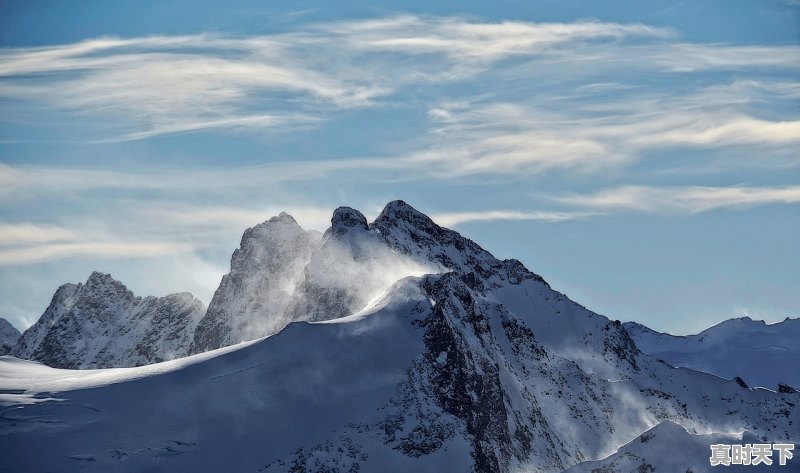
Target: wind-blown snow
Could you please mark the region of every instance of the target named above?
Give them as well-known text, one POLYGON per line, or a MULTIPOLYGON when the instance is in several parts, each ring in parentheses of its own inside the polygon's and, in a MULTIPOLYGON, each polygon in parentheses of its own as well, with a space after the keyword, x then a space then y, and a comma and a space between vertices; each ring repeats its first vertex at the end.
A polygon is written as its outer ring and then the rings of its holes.
POLYGON ((245 231, 240 246, 231 256, 231 270, 223 279, 193 337, 191 353, 196 353, 272 334, 280 330, 289 322, 285 313, 296 288, 303 280, 305 264, 320 238, 317 232, 303 230, 290 215, 282 214, 245 231))

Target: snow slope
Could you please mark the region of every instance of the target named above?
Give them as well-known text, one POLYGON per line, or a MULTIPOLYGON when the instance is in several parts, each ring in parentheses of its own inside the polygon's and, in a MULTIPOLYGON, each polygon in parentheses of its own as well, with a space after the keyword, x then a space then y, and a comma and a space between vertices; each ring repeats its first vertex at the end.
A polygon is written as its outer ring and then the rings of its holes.
MULTIPOLYGON (((356 214, 343 209, 339 214, 351 226, 325 234, 351 246, 340 261, 349 275, 371 262, 364 248, 384 248, 381 261, 398 259, 436 268, 436 274, 405 277, 347 317, 324 317, 292 323, 270 337, 155 365, 115 370, 63 371, 7 357, 0 358, 0 440, 7 455, 0 456, 0 471, 194 471, 281 472, 353 471, 366 472, 445 471, 507 472, 527 471, 558 472, 583 462, 605 458, 663 421, 673 421, 693 435, 746 431, 774 442, 800 440, 799 394, 748 388, 713 375, 669 365, 639 351, 622 325, 577 305, 515 260, 498 260, 471 241, 439 226, 406 204, 396 200, 366 229, 356 214)), ((356 300, 345 292, 358 285, 341 284, 343 299, 320 298, 322 302, 356 300)))
POLYGON ((163 297, 137 297, 121 283, 107 274, 93 272, 84 284, 65 284, 57 290, 49 306, 36 323, 24 332, 10 354, 20 358, 39 361, 53 367, 70 368, 128 367, 153 363, 186 355, 196 326, 205 311, 204 304, 188 293, 173 294, 163 297))
POLYGON ((17 342, 20 336, 20 332, 5 319, 0 317, 0 355, 6 355, 17 342))
POLYGON ((792 369, 800 359, 800 319, 787 318, 781 322, 770 324, 746 317, 724 321, 695 335, 677 336, 657 332, 634 322, 628 322, 623 325, 641 350, 675 366, 683 366, 710 373, 730 379, 739 376, 748 386, 760 386, 777 389, 779 382, 800 388, 800 370, 792 369))
POLYGON ((692 434, 676 423, 669 421, 664 421, 636 438, 605 459, 596 461, 585 462, 568 469, 565 473, 661 472, 687 472, 698 473, 720 471, 739 473, 780 471, 785 472, 800 472, 800 462, 787 461, 787 465, 779 468, 777 464, 777 452, 772 456, 776 466, 756 465, 748 465, 710 466, 710 444, 731 444, 762 443, 746 433, 712 434, 692 434))

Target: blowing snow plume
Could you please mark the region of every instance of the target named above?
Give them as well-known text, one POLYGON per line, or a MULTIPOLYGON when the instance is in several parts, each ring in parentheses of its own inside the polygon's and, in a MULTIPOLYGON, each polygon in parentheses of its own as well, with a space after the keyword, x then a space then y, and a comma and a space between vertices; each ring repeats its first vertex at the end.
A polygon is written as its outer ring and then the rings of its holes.
POLYGON ((362 309, 395 282, 405 277, 441 271, 441 265, 397 251, 377 227, 369 225, 363 214, 349 207, 340 207, 335 210, 331 219, 331 227, 321 236, 316 232, 303 230, 292 217, 284 213, 246 231, 240 246, 232 256, 230 273, 224 277, 209 306, 208 312, 199 325, 192 344, 191 353, 197 353, 276 333, 293 321, 319 321, 348 316, 362 309))

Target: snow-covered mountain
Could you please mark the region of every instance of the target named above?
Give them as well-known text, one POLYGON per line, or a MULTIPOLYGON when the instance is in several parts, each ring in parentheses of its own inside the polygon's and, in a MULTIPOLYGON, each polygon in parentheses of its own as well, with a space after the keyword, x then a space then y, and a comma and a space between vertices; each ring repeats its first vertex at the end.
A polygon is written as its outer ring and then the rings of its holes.
POLYGON ((0 317, 0 355, 6 355, 17 342, 20 336, 20 332, 5 319, 0 317))
POLYGON ((51 367, 81 369, 89 368, 138 366, 186 356, 196 326, 205 312, 204 304, 188 293, 173 294, 163 297, 137 297, 121 283, 107 274, 93 272, 84 284, 64 284, 56 292, 49 306, 35 324, 24 332, 10 354, 16 357, 39 361, 51 367))
MULTIPOLYGON (((593 313, 558 292, 516 260, 499 260, 456 232, 444 229, 400 200, 389 204, 369 226, 351 209, 338 209, 332 224, 304 264, 303 279, 291 296, 310 295, 306 306, 290 301, 291 318, 301 319, 269 337, 180 359, 137 368, 82 371, 60 370, 8 357, 0 358, 0 438, 7 455, 0 456, 0 471, 99 471, 404 472, 408 471, 559 472, 582 462, 603 459, 664 421, 673 421, 691 434, 743 432, 774 442, 800 440, 799 394, 747 388, 716 376, 669 365, 639 351, 620 322, 593 313), (399 276, 426 268, 431 274, 405 276, 373 295, 382 282, 348 279, 346 275, 360 276, 373 267, 399 276), (325 254, 340 258, 333 267, 324 265, 325 254), (342 307, 358 308, 340 318, 342 307), (325 269, 339 272, 324 280, 325 269)), ((707 462, 709 451, 679 453, 704 457, 687 459, 691 464, 707 462)))
MULTIPOLYGON (((739 433, 722 433, 694 434, 689 432, 681 426, 671 421, 663 421, 654 427, 620 448, 617 452, 602 460, 584 462, 563 472, 572 473, 658 472, 697 473, 719 471, 738 473, 774 471, 777 467, 745 465, 710 466, 710 444, 732 444, 761 443, 760 439, 739 433)), ((787 462, 779 471, 798 471, 796 464, 787 462)), ((777 466, 777 453, 773 460, 777 466)))
POLYGON ((787 318, 781 322, 770 324, 747 317, 726 320, 695 335, 676 336, 655 331, 635 322, 627 322, 623 325, 641 350, 673 365, 691 368, 731 379, 738 377, 749 386, 759 386, 777 390, 780 383, 800 388, 800 370, 787 368, 797 365, 800 358, 800 319, 787 318))
POLYGON ((245 231, 241 240, 240 248, 233 253, 230 273, 224 276, 210 303, 207 311, 194 334, 191 352, 198 353, 277 332, 289 322, 285 314, 296 287, 303 281, 305 265, 320 238, 319 232, 303 230, 289 214, 282 214, 245 231))

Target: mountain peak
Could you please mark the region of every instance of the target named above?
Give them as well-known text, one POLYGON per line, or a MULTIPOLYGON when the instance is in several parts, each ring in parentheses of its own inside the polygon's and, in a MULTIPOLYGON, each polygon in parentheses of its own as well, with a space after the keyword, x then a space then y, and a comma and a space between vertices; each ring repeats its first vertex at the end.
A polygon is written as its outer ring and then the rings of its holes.
POLYGON ((20 332, 4 318, 0 318, 0 355, 4 355, 8 353, 17 342, 20 336, 20 332))
POLYGON ((84 285, 85 288, 93 292, 112 293, 131 299, 135 298, 134 294, 129 290, 125 284, 113 278, 110 274, 97 271, 93 271, 84 285))
POLYGON ((271 217, 268 221, 272 223, 278 222, 285 223, 293 224, 297 224, 296 220, 289 214, 285 212, 280 212, 278 216, 271 217))
POLYGON ((78 369, 133 366, 154 363, 185 355, 196 326, 205 311, 205 305, 188 293, 179 293, 161 297, 138 297, 121 282, 116 280, 110 274, 94 271, 83 284, 63 284, 57 291, 48 307, 35 324, 27 329, 11 351, 14 356, 39 361, 52 367, 78 369))
POLYGON ((429 228, 437 225, 426 215, 402 200, 395 200, 388 203, 384 208, 376 220, 376 222, 385 220, 398 221, 404 221, 415 227, 422 228, 429 228))
POLYGON ((342 206, 334 210, 331 220, 331 230, 336 233, 342 232, 352 228, 357 228, 367 230, 368 226, 366 217, 358 210, 348 207, 342 206))
POLYGON ((118 283, 110 274, 97 271, 93 271, 87 280, 86 284, 88 285, 92 284, 93 285, 99 284, 118 283))

